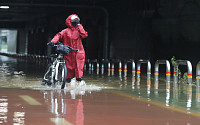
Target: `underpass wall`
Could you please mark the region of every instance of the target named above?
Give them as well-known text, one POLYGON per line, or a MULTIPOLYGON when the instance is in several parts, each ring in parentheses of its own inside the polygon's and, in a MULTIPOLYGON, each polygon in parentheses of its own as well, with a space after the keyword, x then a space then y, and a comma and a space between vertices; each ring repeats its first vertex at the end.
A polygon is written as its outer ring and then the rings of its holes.
POLYGON ((26 29, 19 29, 18 32, 18 36, 17 34, 18 38, 17 41, 18 39, 17 48, 17 53, 22 54, 26 54, 26 51, 27 47, 26 49, 27 45, 26 46, 27 42, 26 39, 27 41, 27 34, 26 29))
MULTIPOLYGON (((97 5, 103 7, 108 11, 109 17, 109 25, 108 29, 109 33, 108 48, 108 58, 131 59, 137 60, 141 58, 145 59, 149 59, 154 62, 158 59, 166 59, 170 60, 173 55, 178 59, 186 59, 196 63, 199 59, 196 55, 198 49, 200 45, 200 35, 198 35, 200 31, 200 11, 199 7, 200 3, 196 0, 176 0, 172 1, 162 0, 151 0, 153 1, 145 0, 141 1, 135 0, 123 2, 125 1, 116 0, 115 2, 111 1, 105 1, 97 5)), ((45 55, 51 51, 47 51, 46 43, 50 41, 56 33, 66 28, 65 20, 70 13, 77 13, 80 17, 86 31, 88 31, 89 37, 83 41, 87 58, 92 59, 99 59, 103 58, 104 49, 103 39, 105 31, 104 24, 104 15, 100 12, 95 12, 92 10, 84 10, 77 7, 73 9, 66 8, 66 11, 50 14, 43 23, 37 25, 46 25, 45 29, 43 34, 41 31, 37 32, 37 26, 32 25, 38 21, 31 22, 30 25, 34 32, 29 34, 29 49, 29 54, 36 54, 45 55)), ((24 50, 20 46, 20 52, 24 50)))
POLYGON ((17 51, 17 32, 18 34, 17 30, 8 30, 7 41, 7 45, 8 47, 7 52, 10 53, 16 53, 17 51))

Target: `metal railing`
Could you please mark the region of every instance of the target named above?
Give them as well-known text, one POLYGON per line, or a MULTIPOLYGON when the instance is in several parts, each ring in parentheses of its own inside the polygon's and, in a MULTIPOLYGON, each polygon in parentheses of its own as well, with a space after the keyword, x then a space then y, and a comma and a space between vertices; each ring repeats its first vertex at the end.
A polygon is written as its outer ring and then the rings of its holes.
POLYGON ((140 82, 141 66, 142 63, 147 63, 147 80, 150 81, 151 79, 151 64, 149 60, 144 60, 140 59, 139 61, 138 59, 137 66, 137 82, 140 82))
MULTIPOLYGON (((104 74, 105 67, 106 65, 108 76, 110 76, 110 73, 115 74, 115 70, 117 65, 118 65, 119 76, 121 76, 123 72, 126 78, 128 74, 128 72, 131 68, 128 67, 128 63, 132 65, 132 78, 134 78, 133 83, 134 86, 135 79, 135 75, 136 71, 135 66, 135 62, 132 60, 127 61, 115 60, 111 60, 111 61, 107 59, 99 60, 96 59, 92 60, 87 59, 85 62, 84 69, 85 71, 89 70, 90 74, 91 72, 92 74, 95 69, 98 76, 99 75, 101 70, 101 74, 104 74)), ((173 79, 174 83, 174 87, 177 87, 178 81, 178 75, 179 75, 177 70, 179 65, 186 65, 187 67, 187 83, 188 81, 187 88, 187 109, 190 110, 192 98, 192 65, 190 61, 186 60, 176 60, 177 64, 178 65, 174 67, 173 79)), ((166 105, 170 104, 169 103, 170 89, 170 64, 168 60, 157 60, 155 64, 154 79, 155 85, 154 83, 155 92, 158 88, 159 70, 159 65, 162 64, 166 64, 166 95, 167 93, 166 100, 166 105)), ((8 54, 1 53, 1 55, 3 55, 21 59, 34 61, 37 62, 50 62, 50 58, 46 56, 37 55, 23 54, 18 54, 6 53, 8 54)), ((140 82, 141 68, 140 70, 142 62, 147 64, 147 89, 150 94, 151 73, 151 64, 149 60, 142 60, 142 59, 137 62, 137 81, 140 82)), ((200 102, 200 61, 199 61, 196 66, 196 96, 197 102, 200 102)), ((174 94, 172 95, 176 95, 178 94, 174 94)), ((172 90, 175 91, 175 89, 172 90)), ((177 92, 172 92, 175 93, 177 92)))
POLYGON ((190 86, 192 83, 192 65, 190 61, 186 60, 176 60, 177 64, 178 65, 174 67, 174 85, 176 88, 178 81, 178 73, 177 69, 178 71, 178 66, 181 65, 187 65, 187 81, 190 86))
POLYGON ((119 77, 120 76, 122 75, 122 64, 121 60, 117 59, 112 59, 111 62, 112 63, 111 66, 111 71, 112 77, 115 73, 115 68, 117 64, 118 66, 119 77))
MULTIPOLYGON (((102 59, 101 64, 101 74, 103 75, 105 71, 105 64, 108 63, 109 63, 109 60, 105 59, 102 59)), ((110 71, 110 66, 111 65, 107 64, 108 66, 108 71, 110 71)))
POLYGON ((154 77, 154 88, 157 89, 158 89, 159 81, 158 82, 159 74, 159 65, 162 64, 166 64, 166 83, 170 83, 170 75, 171 73, 170 68, 170 64, 168 60, 157 60, 155 64, 154 77))
POLYGON ((98 75, 99 73, 98 67, 100 66, 98 66, 99 64, 98 60, 96 59, 92 60, 89 62, 89 67, 90 71, 89 69, 90 73, 92 73, 93 74, 95 67, 94 65, 96 64, 96 70, 98 75))
POLYGON ((132 78, 135 78, 136 69, 135 68, 135 64, 134 60, 128 60, 130 61, 125 61, 124 64, 124 77, 127 77, 128 68, 127 64, 130 63, 131 63, 131 67, 130 70, 131 68, 132 78))
POLYGON ((196 66, 196 97, 198 102, 200 102, 200 61, 199 61, 196 66))

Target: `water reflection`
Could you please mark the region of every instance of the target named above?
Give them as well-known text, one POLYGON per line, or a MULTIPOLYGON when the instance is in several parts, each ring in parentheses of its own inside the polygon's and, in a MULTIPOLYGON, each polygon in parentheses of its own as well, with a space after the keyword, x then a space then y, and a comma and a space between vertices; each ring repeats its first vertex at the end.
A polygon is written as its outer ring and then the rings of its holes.
MULTIPOLYGON (((8 124, 8 119, 11 119, 7 117, 9 116, 10 115, 12 114, 10 113, 8 113, 8 100, 7 98, 9 97, 5 96, 1 96, 0 99, 0 124, 8 124)), ((12 119, 13 121, 13 125, 24 125, 25 123, 25 112, 22 112, 17 111, 13 112, 13 119, 12 119)))
POLYGON ((45 90, 41 90, 44 96, 43 97, 48 107, 49 112, 50 112, 55 115, 55 117, 53 121, 57 124, 60 124, 55 122, 62 121, 63 121, 62 119, 73 124, 77 124, 81 125, 84 124, 84 108, 82 98, 85 95, 91 94, 93 90, 94 91, 101 91, 101 88, 94 85, 87 85, 80 87, 76 87, 72 85, 74 84, 75 86, 76 82, 75 80, 72 80, 71 85, 72 83, 71 87, 67 87, 67 88, 63 90, 57 89, 45 90))
MULTIPOLYGON (((197 82, 196 89, 196 98, 197 102, 199 102, 200 104, 200 87, 199 82, 197 82)), ((199 80, 198 78, 197 80, 199 80)))
POLYGON ((8 120, 7 114, 8 112, 8 101, 7 97, 0 97, 0 124, 4 124, 8 122, 7 120, 8 120))
POLYGON ((83 105, 82 96, 83 92, 74 90, 63 90, 65 91, 59 90, 45 90, 47 91, 43 91, 45 102, 48 106, 49 111, 57 117, 55 118, 63 118, 67 121, 73 124, 77 124, 82 125, 84 124, 84 109, 83 105))
POLYGON ((25 112, 14 112, 13 120, 13 124, 16 125, 24 125, 25 123, 25 112))
POLYGON ((135 88, 135 77, 132 77, 132 85, 131 83, 132 87, 132 90, 136 89, 135 88))
POLYGON ((186 105, 188 111, 189 110, 191 109, 192 99, 192 86, 193 85, 189 84, 187 86, 187 107, 186 105))
MULTIPOLYGON (((147 101, 153 101, 160 102, 164 103, 166 107, 171 107, 169 106, 178 107, 182 107, 190 113, 191 109, 196 108, 194 107, 192 108, 193 104, 192 106, 193 99, 192 101, 192 86, 190 85, 176 84, 178 85, 173 86, 173 89, 170 88, 171 84, 170 82, 166 82, 165 84, 161 83, 161 85, 159 89, 152 89, 151 86, 151 81, 149 80, 148 79, 145 85, 144 82, 144 81, 137 81, 135 85, 135 80, 132 79, 131 88, 132 88, 132 92, 135 96, 135 94, 139 97, 146 98, 147 101), (140 82, 141 82, 143 83, 141 84, 140 82), (153 93, 155 94, 150 94, 153 93), (166 91, 163 91, 164 90, 166 91)), ((196 105, 200 107, 200 103, 196 103, 196 105)))
POLYGON ((186 85, 180 84, 173 87, 173 96, 172 105, 175 106, 179 106, 177 107, 183 106, 188 112, 189 114, 192 107, 192 85, 186 85))
POLYGON ((165 104, 167 107, 170 106, 170 83, 168 81, 166 84, 166 103, 165 104))
POLYGON ((150 92, 151 88, 151 80, 147 80, 147 95, 148 99, 147 97, 148 102, 150 99, 151 101, 150 96, 151 90, 150 92))

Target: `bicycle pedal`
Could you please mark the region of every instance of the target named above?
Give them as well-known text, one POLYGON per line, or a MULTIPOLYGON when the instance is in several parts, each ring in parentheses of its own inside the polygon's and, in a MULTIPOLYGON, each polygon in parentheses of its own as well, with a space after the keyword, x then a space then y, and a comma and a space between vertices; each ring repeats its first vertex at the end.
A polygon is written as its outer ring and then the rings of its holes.
POLYGON ((45 86, 46 82, 46 80, 42 80, 44 81, 41 81, 41 85, 45 86))

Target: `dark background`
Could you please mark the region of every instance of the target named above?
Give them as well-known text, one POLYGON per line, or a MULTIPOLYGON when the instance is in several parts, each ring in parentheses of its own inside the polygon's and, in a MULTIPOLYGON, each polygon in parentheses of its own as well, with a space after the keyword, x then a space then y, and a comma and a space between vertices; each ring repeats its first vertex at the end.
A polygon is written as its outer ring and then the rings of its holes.
POLYGON ((88 33, 88 38, 82 41, 86 51, 86 58, 91 59, 100 59, 104 58, 113 59, 133 59, 137 61, 139 59, 150 59, 153 63, 158 59, 166 59, 170 60, 173 55, 178 59, 183 59, 190 60, 195 65, 200 60, 200 56, 198 56, 198 51, 200 44, 200 1, 194 0, 122 0, 53 0, 1 0, 1 5, 9 5, 10 9, 0 9, 0 28, 5 29, 18 29, 18 40, 17 53, 24 53, 25 49, 24 48, 25 37, 27 34, 28 48, 28 54, 48 55, 48 51, 46 43, 50 41, 57 32, 59 32, 66 27, 65 20, 70 14, 74 13, 78 14, 85 29, 88 33))

